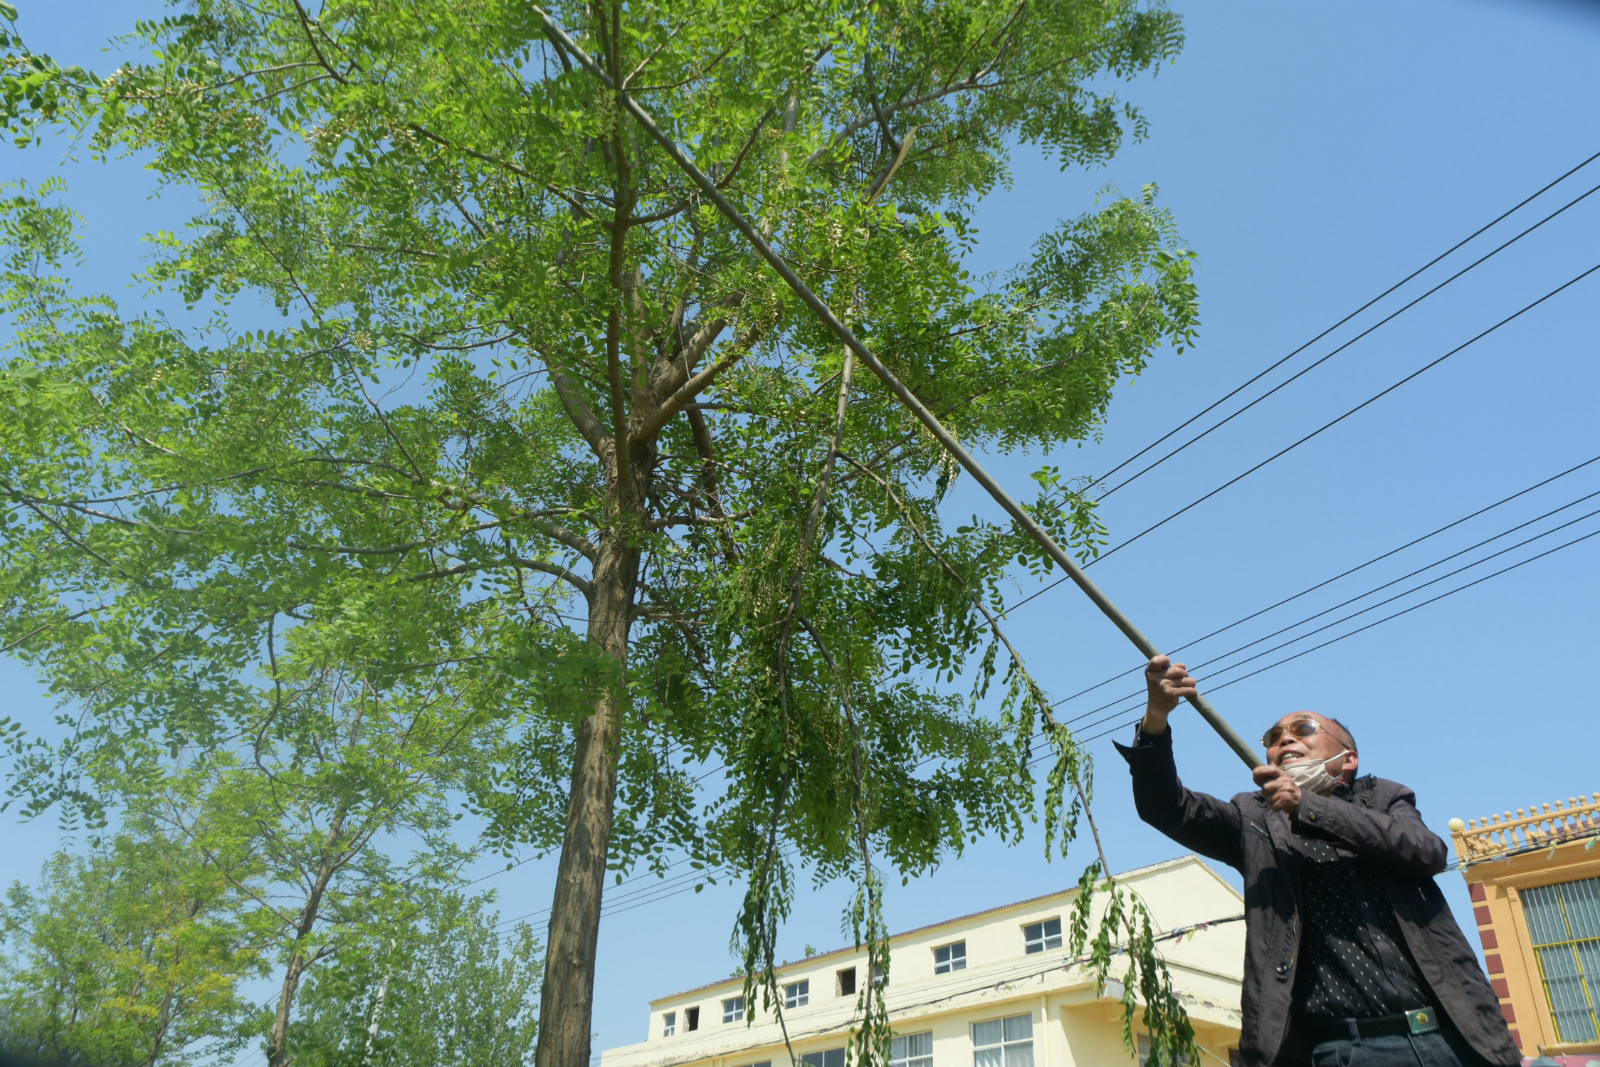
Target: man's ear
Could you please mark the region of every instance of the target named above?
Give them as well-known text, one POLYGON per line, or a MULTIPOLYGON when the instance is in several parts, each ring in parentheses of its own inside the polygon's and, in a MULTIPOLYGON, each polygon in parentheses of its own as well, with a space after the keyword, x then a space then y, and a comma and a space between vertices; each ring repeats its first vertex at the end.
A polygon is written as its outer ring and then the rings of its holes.
POLYGON ((1340 777, 1344 782, 1348 783, 1354 780, 1359 764, 1359 756, 1358 752, 1352 750, 1345 756, 1345 771, 1340 777))

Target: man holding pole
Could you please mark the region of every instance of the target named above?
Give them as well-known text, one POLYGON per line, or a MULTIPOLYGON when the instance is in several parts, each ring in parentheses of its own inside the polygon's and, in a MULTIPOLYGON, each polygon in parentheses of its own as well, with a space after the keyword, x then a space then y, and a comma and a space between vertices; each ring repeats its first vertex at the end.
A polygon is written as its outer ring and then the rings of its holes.
POLYGON ((1183 788, 1176 771, 1168 715, 1198 688, 1184 666, 1158 654, 1147 666, 1148 705, 1132 747, 1117 745, 1132 770, 1135 804, 1142 819, 1186 847, 1238 869, 1244 877, 1247 936, 1243 979, 1241 1052, 1247 1065, 1363 1067, 1506 1067, 1522 1063, 1493 992, 1433 879, 1446 865, 1446 845, 1421 822, 1410 788, 1373 776, 1356 777, 1359 760, 1355 739, 1339 721, 1306 710, 1283 716, 1263 737, 1267 762, 1252 772, 1258 789, 1223 800, 1183 788))

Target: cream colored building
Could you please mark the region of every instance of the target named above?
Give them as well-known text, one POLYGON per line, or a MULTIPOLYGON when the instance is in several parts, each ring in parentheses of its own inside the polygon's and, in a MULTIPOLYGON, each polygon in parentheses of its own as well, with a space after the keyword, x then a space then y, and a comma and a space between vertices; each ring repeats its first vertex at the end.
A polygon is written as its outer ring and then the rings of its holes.
MULTIPOLYGON (((1097 994, 1091 972, 1066 957, 1075 888, 926 926, 892 937, 886 1003, 896 1036, 891 1067, 1068 1067, 1135 1062, 1122 1044, 1120 987, 1097 994)), ((1118 880, 1144 900, 1164 940, 1158 944, 1211 1067, 1228 1064, 1239 1037, 1239 1003, 1244 945, 1243 901, 1238 892, 1198 857, 1188 856, 1123 874, 1118 880)), ((652 1001, 646 1041, 604 1051, 600 1067, 751 1067, 789 1062, 779 1025, 771 1015, 751 1017, 737 976, 652 1001)), ((841 1067, 867 965, 865 950, 843 949, 783 966, 779 976, 789 1037, 802 1067, 841 1067)))

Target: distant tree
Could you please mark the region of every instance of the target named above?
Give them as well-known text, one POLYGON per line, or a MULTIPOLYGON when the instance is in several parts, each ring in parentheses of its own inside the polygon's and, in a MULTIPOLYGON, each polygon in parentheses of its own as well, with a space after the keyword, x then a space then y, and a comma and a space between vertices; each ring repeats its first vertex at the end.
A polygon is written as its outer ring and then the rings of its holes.
POLYGON ((150 1067, 198 1062, 203 1055, 237 1043, 252 1011, 237 991, 240 980, 264 973, 266 960, 249 942, 238 896, 216 863, 145 819, 130 827, 84 855, 57 854, 49 861, 36 891, 13 883, 0 910, 6 950, 0 960, 0 1051, 27 1060, 80 1063, 90 1067, 150 1067))
MULTIPOLYGON (((65 129, 96 155, 137 154, 164 182, 200 193, 208 207, 185 233, 159 236, 148 305, 129 314, 70 285, 73 218, 48 195, 18 194, 0 224, 8 248, 0 304, 15 328, 16 351, 0 376, 0 641, 92 709, 70 757, 135 736, 208 746, 238 732, 266 683, 281 687, 280 644, 334 656, 385 704, 443 686, 464 722, 496 716, 515 748, 472 784, 495 845, 560 849, 538 1036, 543 1067, 587 1067, 600 899, 607 873, 683 849, 748 877, 737 933, 747 971, 771 987, 772 933, 789 908, 793 863, 858 879, 857 935, 882 948, 878 857, 906 874, 928 869, 986 831, 1014 840, 1033 813, 1036 706, 1015 684, 1000 714, 944 688, 970 663, 989 678, 997 636, 983 611, 1013 567, 1049 564, 1012 528, 940 514, 955 469, 911 417, 870 383, 594 80, 547 43, 535 8, 513 0, 332 0, 313 13, 295 0, 197 0, 181 15, 136 25, 136 57, 103 79, 30 52, 13 34, 0 114, 20 141, 65 129), (696 795, 710 764, 725 768, 709 800, 696 795), (178 328, 179 301, 210 320, 178 328)), ((974 279, 964 267, 975 201, 1006 181, 1008 152, 1028 141, 1065 166, 1103 163, 1145 121, 1106 89, 1177 54, 1182 28, 1158 0, 845 4, 614 2, 549 7, 758 223, 939 416, 975 449, 1047 447, 1097 434, 1114 387, 1197 324, 1190 261, 1152 190, 1065 220, 1044 204, 1034 253, 1009 273, 974 279)), ((1078 482, 1044 471, 1034 509, 1043 524, 1086 556, 1105 536, 1078 482)), ((887 1047, 870 982, 862 985, 862 1049, 887 1047)))
MULTIPOLYGON (((244 701, 233 707, 232 734, 212 744, 177 754, 137 738, 106 739, 78 753, 79 764, 96 793, 116 806, 101 818, 117 817, 169 851, 189 858, 212 882, 207 928, 225 929, 258 978, 271 978, 278 987, 268 1006, 243 1019, 233 1039, 262 1042, 268 1063, 286 1063, 297 1018, 297 995, 316 967, 328 958, 374 952, 395 922, 403 922, 452 881, 469 854, 452 840, 456 821, 446 797, 481 770, 483 726, 457 714, 458 701, 441 693, 378 701, 368 688, 334 670, 306 669, 315 658, 297 650, 279 659, 279 687, 265 693, 252 713, 244 701), (398 840, 411 858, 398 863, 385 855, 384 844, 398 840)), ((48 792, 50 781, 32 781, 30 774, 52 775, 54 753, 24 749, 18 789, 48 792)), ((44 925, 74 922, 70 901, 52 897, 33 910, 44 925)), ((142 912, 133 901, 120 936, 137 937, 142 912)), ((142 934, 155 942, 168 936, 157 914, 142 934)), ((227 1040, 229 1034, 212 1026, 193 1035, 227 1040)), ((73 870, 85 861, 61 856, 57 862, 73 870)), ((231 989, 233 980, 219 971, 217 981, 231 989)))
POLYGON ((536 1032, 536 998, 542 966, 539 946, 529 925, 501 925, 487 898, 447 892, 428 894, 422 907, 388 925, 371 951, 340 953, 318 971, 303 995, 301 1014, 289 1046, 294 1062, 301 1067, 532 1067, 536 1032))

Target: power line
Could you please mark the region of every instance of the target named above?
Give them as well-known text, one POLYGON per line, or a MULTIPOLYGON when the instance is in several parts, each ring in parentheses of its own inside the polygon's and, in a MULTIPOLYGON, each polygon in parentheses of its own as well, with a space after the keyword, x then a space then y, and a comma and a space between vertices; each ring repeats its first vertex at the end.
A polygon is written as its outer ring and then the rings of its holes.
MULTIPOLYGON (((1249 673, 1208 688, 1208 692, 1214 692, 1319 650, 1454 595, 1472 587, 1600 535, 1600 530, 1596 530, 1533 556, 1525 559, 1397 612, 1265 666, 1249 673)), ((1138 717, 1118 724, 1102 732, 1079 739, 1079 744, 1085 744, 1137 723, 1138 717)), ((1124 713, 1136 709, 1128 708, 1124 713)))
POLYGON ((1600 158, 1598 151, 1548 183, 1415 270, 1225 395, 1120 463, 1090 484, 1098 484, 1161 444, 1321 339, 1406 284, 1572 175, 1600 158))
MULTIPOLYGON (((1600 461, 1599 455, 1531 485, 1359 564, 1199 637, 1184 642, 1170 650, 1174 654, 1201 642, 1217 636, 1397 554, 1521 497, 1600 461)), ((1056 701, 1051 706, 1055 708, 1124 677, 1141 672, 1143 667, 1134 667, 1056 701)))
MULTIPOLYGON (((619 896, 611 896, 609 890, 602 898, 602 915, 618 914, 642 903, 647 903, 658 895, 662 889, 676 887, 686 891, 705 878, 732 872, 726 865, 706 868, 697 868, 629 891, 619 896)), ((551 907, 544 907, 498 922, 501 926, 532 919, 536 920, 548 915, 551 907)), ((626 881, 637 881, 656 872, 643 872, 626 881)), ((678 866, 690 861, 692 857, 687 857, 669 866, 678 866)))
MULTIPOLYGON (((1598 263, 1565 282, 1358 404, 1320 426, 1198 498, 1086 563, 1085 568, 1101 562, 1273 462, 1433 368, 1562 292, 1600 269, 1598 263)), ((1059 579, 1006 608, 1007 613, 1061 584, 1064 579, 1059 579)))
MULTIPOLYGON (((1340 624, 1351 620, 1363 615, 1367 614, 1395 601, 1442 581, 1494 559, 1539 540, 1552 535, 1577 523, 1600 514, 1600 509, 1597 509, 1570 521, 1562 524, 1535 536, 1503 549, 1439 576, 1417 585, 1411 588, 1377 603, 1333 621, 1306 633, 1297 636, 1261 652, 1235 663, 1220 667, 1216 667, 1212 674, 1213 678, 1225 673, 1233 671, 1248 663, 1277 651, 1281 650, 1340 624)), ((1288 627, 1282 629, 1257 640, 1241 646, 1215 657, 1206 664, 1199 665, 1196 669, 1201 669, 1216 663, 1219 659, 1224 659, 1235 654, 1289 630, 1297 627, 1328 612, 1324 611, 1300 621, 1288 627)), ((1124 695, 1124 696, 1067 721, 1067 725, 1079 721, 1090 716, 1106 710, 1114 706, 1136 698, 1142 698, 1142 691, 1136 691, 1124 695)), ((1128 711, 1136 710, 1140 703, 1136 704, 1105 718, 1089 724, 1085 729, 1091 729, 1096 726, 1100 725, 1128 711)), ((1240 679, 1236 678, 1224 683, 1207 686, 1207 692, 1214 692, 1240 679)), ((1447 557, 1438 561, 1411 573, 1413 574, 1403 577, 1409 577, 1429 569, 1453 557, 1447 557)), ((1478 546, 1472 546, 1475 548, 1480 546, 1507 534, 1521 527, 1517 527, 1498 535, 1483 542, 1478 546)), ((1361 595, 1361 596, 1345 602, 1346 604, 1351 603, 1378 590, 1375 589, 1361 595)), ((1332 642, 1325 642, 1314 648, 1320 648, 1332 642)), ((1557 510, 1557 512, 1573 505, 1569 504, 1557 510)), ((1379 587, 1379 589, 1395 583, 1391 582, 1379 587)), ((1251 672, 1251 675, 1245 675, 1240 677, 1248 677, 1260 672, 1251 672)), ((1326 610, 1335 610, 1343 605, 1336 605, 1334 608, 1326 610)), ((1355 631, 1351 631, 1351 634, 1362 632, 1359 629, 1355 631)), ((1536 556, 1531 558, 1527 562, 1540 557, 1536 556)), ((1279 661, 1279 663, 1288 662, 1288 659, 1279 661)), ((1600 491, 1589 496, 1600 495, 1600 491)), ((1430 600, 1423 603, 1431 603, 1434 601, 1430 600)), ((1370 627, 1363 627, 1360 629, 1365 629, 1370 627)), ((1405 580, 1402 578, 1395 581, 1405 580)), ((1586 538, 1579 538, 1580 541, 1586 538)), ((1462 586, 1463 589, 1469 586, 1462 586)), ((1540 516, 1543 518, 1549 516, 1540 516)), ((1297 658, 1297 656, 1288 658, 1297 658)), ((1593 534, 1585 536, 1593 536, 1593 534)), ((1577 542, 1569 542, 1571 544, 1577 542)), ((1462 551, 1470 551, 1470 549, 1462 551)), ((1494 572, 1498 574, 1502 572, 1494 572)), ((1306 650, 1311 651, 1316 649, 1306 650)))
MULTIPOLYGON (((1213 656, 1196 667, 1220 671, 1236 669, 1239 663, 1217 668, 1218 662, 1263 643, 1401 582, 1416 576, 1600 495, 1600 489, 1532 518, 1365 591, 1230 650, 1213 656)), ((1355 617, 1367 613, 1412 593, 1557 532, 1585 519, 1600 514, 1600 510, 1596 510, 1442 575, 1318 628, 1241 662, 1247 662, 1355 617)), ((1137 690, 1066 721, 1069 725, 1140 695, 1143 690, 1137 690)), ((1115 677, 1120 678, 1143 668, 1134 668, 1115 677)), ((1059 707, 1065 700, 1051 706, 1059 707)))
POLYGON ((1600 535, 1600 530, 1595 530, 1528 558, 1481 577, 1431 598, 1307 649, 1212 688, 1213 691, 1244 680, 1264 671, 1291 661, 1397 618, 1516 569, 1600 535))
POLYGON ((1096 502, 1101 501, 1222 427, 1394 319, 1585 199, 1600 190, 1597 184, 1487 253, 1351 338, 1198 434, 1103 493, 1096 502))
MULTIPOLYGON (((653 868, 628 877, 608 887, 607 892, 617 888, 693 861, 694 857, 685 856, 657 870, 653 868)), ((462 889, 502 875, 542 857, 545 854, 539 853, 508 864, 503 868, 488 873, 462 884, 462 889)), ((724 763, 711 768, 692 780, 689 784, 697 784, 726 767, 724 763)), ((500 925, 505 925, 522 919, 547 913, 551 909, 545 908, 509 919, 501 921, 500 925)))
MULTIPOLYGON (((1362 615, 1366 614, 1433 585, 1540 540, 1587 519, 1600 515, 1600 509, 1596 509, 1527 539, 1428 580, 1367 607, 1307 632, 1280 644, 1220 669, 1225 670, 1234 670, 1246 663, 1251 662, 1362 615)), ((1258 640, 1250 645, 1241 646, 1217 658, 1225 658, 1250 647, 1254 644, 1268 640, 1295 627, 1288 627, 1258 640)), ((1327 612, 1325 611, 1294 625, 1298 626, 1327 612)), ((1332 611, 1353 601, 1346 602, 1326 610, 1332 611)), ((1600 495, 1600 491, 1589 496, 1600 495)))

